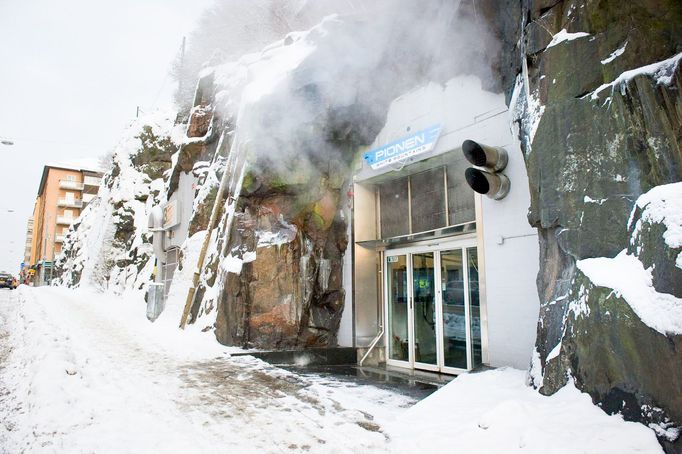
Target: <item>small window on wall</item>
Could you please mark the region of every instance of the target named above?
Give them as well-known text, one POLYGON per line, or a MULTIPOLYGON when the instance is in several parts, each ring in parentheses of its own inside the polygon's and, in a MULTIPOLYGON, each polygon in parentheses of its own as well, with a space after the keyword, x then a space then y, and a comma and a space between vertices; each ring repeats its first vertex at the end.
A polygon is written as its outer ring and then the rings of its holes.
POLYGON ((409 217, 408 178, 404 177, 384 183, 379 186, 380 208, 381 238, 387 238, 409 234, 409 217))
POLYGON ((73 175, 67 175, 66 178, 67 181, 73 181, 71 182, 75 181, 75 176, 73 175))
POLYGON ((447 183, 448 199, 449 225, 456 225, 475 221, 474 191, 469 186, 464 178, 465 170, 469 165, 467 159, 461 158, 447 166, 447 183))

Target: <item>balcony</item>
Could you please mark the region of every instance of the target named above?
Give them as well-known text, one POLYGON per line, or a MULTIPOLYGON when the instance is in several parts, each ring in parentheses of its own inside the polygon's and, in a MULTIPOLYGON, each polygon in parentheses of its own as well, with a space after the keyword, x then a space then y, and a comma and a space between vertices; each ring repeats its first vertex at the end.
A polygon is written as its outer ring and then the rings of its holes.
POLYGON ((66 180, 62 179, 59 182, 59 188, 61 189, 65 189, 82 191, 84 188, 84 183, 70 180, 66 180))
POLYGON ((59 199, 58 202, 58 206, 61 207, 78 208, 82 208, 84 202, 80 199, 59 199))
POLYGON ((61 234, 62 235, 58 234, 59 235, 55 235, 55 243, 63 243, 65 238, 65 235, 61 234))
POLYGON ((88 204, 89 203, 97 197, 97 194, 90 194, 86 193, 82 195, 82 199, 84 204, 88 204))
POLYGON ((57 216, 56 219, 57 224, 62 225, 69 225, 73 224, 74 220, 77 219, 72 216, 57 216))
POLYGON ((84 185, 89 186, 94 186, 99 187, 101 184, 101 178, 98 177, 86 176, 84 178, 84 185))

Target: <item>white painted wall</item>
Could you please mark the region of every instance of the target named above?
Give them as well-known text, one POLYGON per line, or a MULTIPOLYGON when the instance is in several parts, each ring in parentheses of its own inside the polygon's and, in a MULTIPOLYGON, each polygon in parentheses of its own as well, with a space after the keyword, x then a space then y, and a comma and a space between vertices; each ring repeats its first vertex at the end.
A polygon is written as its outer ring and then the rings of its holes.
MULTIPOLYGON (((489 364, 493 366, 511 366, 523 369, 528 367, 536 336, 536 328, 539 310, 539 301, 536 285, 536 278, 539 267, 539 249, 536 229, 529 225, 526 216, 530 201, 527 174, 521 151, 516 141, 504 145, 509 154, 509 163, 504 172, 511 181, 510 193, 502 200, 496 201, 486 197, 482 198, 482 210, 487 300, 488 356, 489 364)), ((512 138, 507 129, 506 136, 512 138)))

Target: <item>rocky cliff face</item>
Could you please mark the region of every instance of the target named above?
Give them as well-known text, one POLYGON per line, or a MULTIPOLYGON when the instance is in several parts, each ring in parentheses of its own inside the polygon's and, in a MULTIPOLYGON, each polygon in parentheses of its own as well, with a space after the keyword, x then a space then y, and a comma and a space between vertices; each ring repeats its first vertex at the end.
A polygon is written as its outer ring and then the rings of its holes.
POLYGON ((141 289, 149 283, 154 269, 154 260, 151 243, 151 235, 147 228, 149 209, 165 200, 164 185, 164 175, 171 166, 171 157, 178 150, 171 136, 175 128, 173 115, 158 114, 137 119, 128 128, 114 151, 111 169, 106 173, 97 198, 85 210, 70 230, 56 264, 62 285, 73 287, 84 285, 121 293, 129 289, 141 289))
POLYGON ((516 47, 510 39, 507 49, 519 55, 519 65, 508 67, 518 79, 511 106, 515 111, 528 170, 532 201, 528 221, 540 231, 541 271, 537 281, 541 304, 533 382, 543 393, 552 394, 571 378, 608 412, 621 412, 627 418, 653 425, 669 450, 680 449, 676 428, 682 425, 682 375, 682 330, 658 331, 631 307, 622 294, 607 285, 596 283, 580 269, 580 261, 599 257, 613 258, 622 251, 650 271, 652 291, 675 298, 677 306, 682 305, 680 246, 662 240, 665 229, 660 222, 645 223, 636 233, 633 229, 643 211, 634 207, 638 198, 654 187, 682 180, 682 108, 680 68, 682 45, 682 4, 676 1, 638 1, 626 2, 569 0, 565 1, 524 1, 520 16, 522 36, 516 47))

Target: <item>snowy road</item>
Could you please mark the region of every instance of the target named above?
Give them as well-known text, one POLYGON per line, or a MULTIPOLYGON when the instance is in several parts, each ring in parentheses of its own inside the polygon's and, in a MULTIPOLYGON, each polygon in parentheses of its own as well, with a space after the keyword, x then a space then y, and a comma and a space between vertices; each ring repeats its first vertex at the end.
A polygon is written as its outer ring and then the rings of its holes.
POLYGON ((414 402, 406 397, 369 386, 355 386, 331 380, 305 378, 267 365, 250 357, 229 357, 222 346, 206 343, 209 335, 185 336, 168 327, 151 325, 139 315, 144 313, 143 307, 134 307, 115 298, 56 288, 25 289, 0 293, 0 316, 2 320, 0 344, 0 446, 7 452, 281 452, 380 452, 388 449, 388 437, 381 427, 414 402))
POLYGON ((15 291, 0 291, 0 453, 277 453, 314 452, 325 453, 506 452, 571 454, 576 452, 623 453, 661 453, 653 431, 640 424, 624 421, 620 415, 608 416, 571 384, 548 398, 526 385, 526 371, 503 369, 463 375, 416 405, 410 398, 383 389, 284 371, 249 357, 229 356, 229 348, 219 345, 211 333, 196 329, 183 332, 177 329, 178 314, 168 309, 153 325, 144 318, 144 305, 139 294, 119 297, 58 288, 21 288, 15 291))

